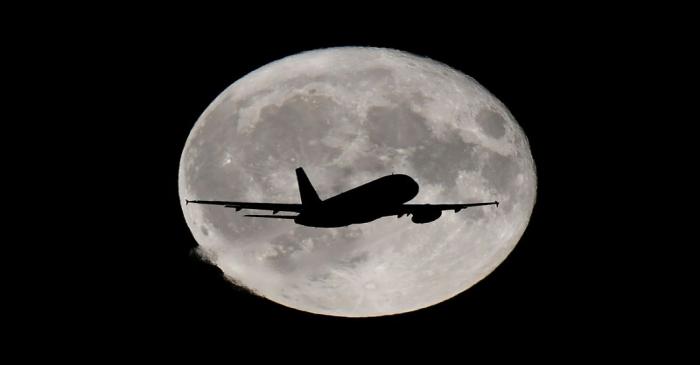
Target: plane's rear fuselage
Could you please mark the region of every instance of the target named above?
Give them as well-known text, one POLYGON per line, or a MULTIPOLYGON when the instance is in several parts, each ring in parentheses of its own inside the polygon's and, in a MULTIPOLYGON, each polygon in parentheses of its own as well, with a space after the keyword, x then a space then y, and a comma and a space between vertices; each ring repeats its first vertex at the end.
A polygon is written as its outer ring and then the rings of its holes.
POLYGON ((384 216, 392 215, 396 210, 392 209, 412 199, 417 195, 419 188, 417 183, 409 176, 401 174, 395 174, 380 178, 342 193, 312 206, 304 205, 303 210, 295 219, 297 224, 314 227, 340 227, 353 224, 370 222, 384 216))

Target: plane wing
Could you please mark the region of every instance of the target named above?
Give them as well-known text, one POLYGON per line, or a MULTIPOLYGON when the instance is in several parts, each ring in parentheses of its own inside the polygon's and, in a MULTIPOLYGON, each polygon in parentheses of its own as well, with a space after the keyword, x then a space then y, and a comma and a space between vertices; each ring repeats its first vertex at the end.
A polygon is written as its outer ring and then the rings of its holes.
POLYGON ((186 200, 186 204, 192 203, 197 204, 218 205, 227 208, 234 208, 237 212, 242 209, 265 210, 273 211, 273 214, 281 211, 284 212, 293 212, 300 213, 302 209, 302 204, 273 203, 266 203, 244 202, 220 201, 190 200, 186 200))
POLYGON ((441 211, 448 210, 454 210, 455 213, 463 209, 476 206, 495 205, 498 207, 499 203, 497 200, 492 202, 477 203, 463 204, 403 204, 401 207, 403 214, 411 214, 418 210, 429 208, 436 209, 441 211))

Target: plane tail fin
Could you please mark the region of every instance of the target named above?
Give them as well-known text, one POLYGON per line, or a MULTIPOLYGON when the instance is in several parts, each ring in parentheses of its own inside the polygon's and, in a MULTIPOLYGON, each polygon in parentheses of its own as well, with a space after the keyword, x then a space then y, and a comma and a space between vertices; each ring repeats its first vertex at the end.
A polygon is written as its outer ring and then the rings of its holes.
POLYGON ((300 167, 296 169, 296 172, 302 205, 314 205, 322 202, 318 195, 310 181, 302 168, 300 167))

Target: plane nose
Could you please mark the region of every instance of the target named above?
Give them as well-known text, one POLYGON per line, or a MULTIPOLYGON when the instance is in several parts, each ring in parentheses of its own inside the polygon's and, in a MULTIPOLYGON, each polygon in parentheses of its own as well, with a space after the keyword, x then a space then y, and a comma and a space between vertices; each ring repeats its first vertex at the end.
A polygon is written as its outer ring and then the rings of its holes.
POLYGON ((412 191, 414 198, 418 193, 419 189, 419 185, 418 184, 414 179, 409 177, 410 181, 411 181, 412 191))
POLYGON ((419 190, 419 186, 417 182, 411 177, 407 175, 399 175, 402 180, 402 185, 405 186, 406 193, 410 196, 409 200, 416 196, 417 195, 419 190))

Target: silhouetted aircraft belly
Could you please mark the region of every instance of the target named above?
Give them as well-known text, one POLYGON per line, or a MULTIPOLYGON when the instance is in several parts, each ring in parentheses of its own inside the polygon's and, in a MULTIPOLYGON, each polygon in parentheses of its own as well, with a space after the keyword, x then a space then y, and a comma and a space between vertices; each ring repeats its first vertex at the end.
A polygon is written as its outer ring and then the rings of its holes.
POLYGON ((293 220, 297 224, 314 227, 340 227, 354 224, 371 222, 381 217, 394 215, 400 218, 404 216, 412 216, 412 222, 420 224, 428 223, 438 219, 444 210, 452 210, 456 213, 464 208, 489 205, 499 205, 498 201, 479 203, 455 204, 405 204, 417 195, 419 188, 415 180, 404 174, 394 174, 380 178, 337 195, 326 200, 321 200, 301 166, 296 171, 300 194, 301 204, 289 203, 269 203, 203 200, 186 200, 186 203, 217 205, 227 208, 234 208, 237 212, 243 209, 264 210, 272 211, 273 215, 265 214, 246 214, 247 217, 282 219, 293 220), (292 212, 298 215, 277 215, 278 212, 292 212))

